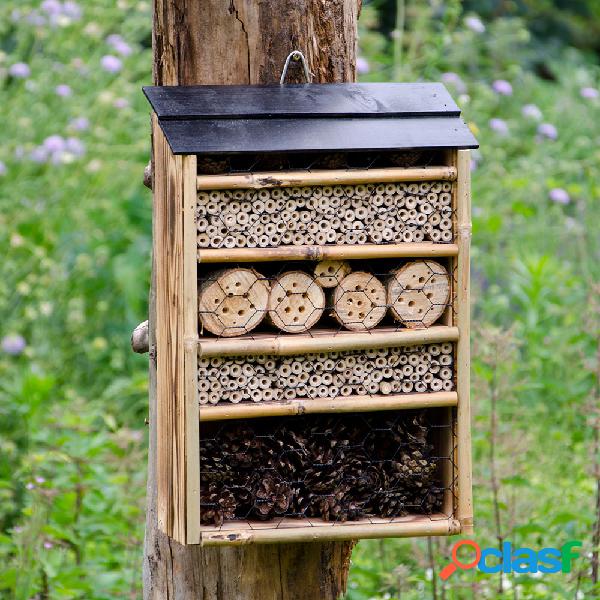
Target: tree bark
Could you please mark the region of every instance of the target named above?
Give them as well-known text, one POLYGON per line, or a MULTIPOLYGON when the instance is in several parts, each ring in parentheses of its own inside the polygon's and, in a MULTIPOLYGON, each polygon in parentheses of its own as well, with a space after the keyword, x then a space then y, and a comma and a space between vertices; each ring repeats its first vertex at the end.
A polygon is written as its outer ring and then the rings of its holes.
MULTIPOLYGON (((356 30, 361 0, 175 0, 154 0, 154 21, 153 36, 154 58, 153 72, 155 85, 228 84, 254 84, 277 83, 286 57, 294 48, 304 52, 314 82, 346 82, 355 80, 356 30)), ((155 305, 155 274, 153 265, 149 312, 150 381, 149 390, 150 440, 147 496, 148 500, 143 572, 144 596, 146 600, 264 600, 337 599, 345 590, 353 543, 311 543, 219 548, 184 547, 159 532, 156 525, 156 483, 155 478, 156 422, 155 305)), ((303 81, 303 74, 299 64, 291 64, 287 82, 303 81)))

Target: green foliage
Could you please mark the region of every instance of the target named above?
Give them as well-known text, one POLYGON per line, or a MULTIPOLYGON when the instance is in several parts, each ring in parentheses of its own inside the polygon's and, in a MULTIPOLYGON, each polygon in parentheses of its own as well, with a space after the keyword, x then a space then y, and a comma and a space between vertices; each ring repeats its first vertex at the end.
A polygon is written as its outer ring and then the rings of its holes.
MULTIPOLYGON (((598 400, 594 387, 599 375, 593 358, 600 341, 598 302, 591 300, 598 295, 600 240, 596 232, 600 212, 598 178, 599 99, 582 97, 582 88, 598 86, 598 65, 569 47, 547 47, 547 69, 557 76, 555 82, 540 78, 535 67, 541 42, 530 34, 526 21, 511 17, 481 22, 486 31, 475 32, 464 19, 475 14, 469 11, 457 19, 460 2, 422 4, 406 3, 405 31, 385 37, 381 32, 376 9, 367 4, 360 48, 371 69, 362 78, 369 80, 445 80, 482 146, 474 155, 473 208, 473 401, 476 541, 482 546, 498 546, 498 537, 536 549, 560 545, 571 538, 583 541, 586 552, 592 549, 595 497, 593 437, 598 400), (495 92, 493 82, 501 79, 512 83, 512 93, 505 95, 495 92), (491 451, 494 446, 498 493, 494 500, 491 451), (552 200, 555 187, 568 193, 566 205, 552 200), (541 113, 535 118, 525 108, 534 103, 541 113), (555 125, 558 135, 540 126, 541 122, 555 125), (500 118, 507 127, 499 129, 492 120, 500 118), (492 414, 498 424, 492 437, 492 414)), ((576 560, 573 573, 540 577, 509 575, 500 578, 469 571, 453 576, 443 588, 436 574, 448 561, 453 540, 435 539, 431 556, 424 540, 361 541, 354 553, 348 599, 370 598, 538 598, 597 597, 591 581, 589 555, 576 560), (438 586, 434 597, 433 578, 438 586)))
MULTIPOLYGON (((145 318, 150 246, 150 197, 140 182, 149 151, 148 109, 139 88, 150 80, 150 1, 130 0, 83 2, 70 15, 51 2, 5 0, 0 6, 0 125, 4 142, 0 148, 0 242, 6 258, 1 265, 0 324, 0 598, 139 598, 146 452, 146 360, 131 354, 127 340, 133 326, 145 318), (32 72, 24 79, 15 75, 14 64, 26 62, 32 72), (108 54, 121 60, 121 69, 102 62, 108 54)), ((476 539, 483 545, 496 545, 498 536, 535 548, 580 538, 591 552, 595 486, 593 453, 598 305, 592 284, 598 281, 600 99, 581 97, 581 88, 598 86, 598 66, 591 57, 565 45, 566 36, 541 36, 538 15, 550 15, 554 2, 461 4, 458 0, 412 3, 374 0, 363 7, 360 42, 364 80, 445 80, 483 146, 474 156, 473 316, 475 325, 473 378, 476 539), (557 127, 555 141, 538 133, 539 121, 521 112, 526 104, 536 104, 544 121, 557 127), (497 422, 494 438, 497 497, 493 492, 490 451, 492 416, 497 422), (512 95, 494 93, 492 82, 501 78, 512 83, 512 95), (570 200, 565 204, 551 200, 550 191, 561 187, 570 200), (465 17, 476 17, 480 10, 485 31, 465 17)), ((353 557, 348 599, 432 597, 434 575, 447 562, 452 539, 361 541, 353 557)), ((437 579, 437 598, 536 598, 593 597, 588 557, 577 560, 572 574, 539 578, 522 575, 500 579, 468 571, 452 578, 443 592, 437 579)), ((553 24, 594 32, 595 2, 579 2, 571 12, 563 2, 553 24)))

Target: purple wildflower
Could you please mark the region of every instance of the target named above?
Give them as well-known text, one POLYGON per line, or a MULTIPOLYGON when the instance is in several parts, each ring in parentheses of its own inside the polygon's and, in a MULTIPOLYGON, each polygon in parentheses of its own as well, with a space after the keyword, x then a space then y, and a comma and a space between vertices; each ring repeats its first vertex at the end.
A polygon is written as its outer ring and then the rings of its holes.
POLYGON ((85 155, 86 150, 85 146, 82 141, 77 138, 73 137, 66 138, 65 146, 65 150, 70 153, 78 157, 85 155))
POLYGON ((50 16, 60 16, 62 13, 62 3, 58 0, 45 0, 41 3, 40 8, 50 16))
POLYGON ((561 188, 554 188, 549 191, 549 199, 553 202, 560 204, 566 205, 570 203, 570 197, 568 193, 565 189, 561 188))
POLYGON ((7 354, 15 356, 22 354, 26 347, 26 342, 24 338, 20 335, 16 334, 12 334, 4 337, 1 342, 2 350, 7 354))
POLYGON ((31 490, 35 489, 35 485, 31 482, 27 483, 26 486, 25 486, 27 490, 31 490))
POLYGON ((113 106, 118 109, 123 109, 128 107, 129 103, 127 99, 123 98, 118 98, 113 102, 113 106))
POLYGON ((512 85, 508 81, 500 79, 501 80, 495 80, 492 85, 493 90, 498 94, 508 96, 512 95, 513 91, 512 85))
POLYGON ((466 92, 467 88, 465 84, 459 75, 453 72, 446 72, 441 75, 442 81, 446 84, 451 85, 455 88, 458 93, 462 94, 466 92))
POLYGON ((549 123, 541 123, 538 127, 537 132, 539 137, 543 139, 544 138, 552 140, 556 140, 558 136, 558 132, 555 126, 549 123))
POLYGON ((36 475, 35 480, 38 484, 42 484, 46 481, 44 477, 38 476, 37 477, 36 475))
POLYGON ((82 10, 80 6, 75 2, 70 0, 66 0, 63 4, 62 9, 62 14, 74 20, 79 20, 82 15, 82 10))
POLYGON ((43 143, 43 146, 48 152, 53 153, 62 152, 65 148, 66 144, 64 138, 59 135, 53 135, 46 138, 43 143))
POLYGON ((43 146, 38 146, 34 148, 30 154, 30 160, 34 162, 39 164, 44 163, 48 160, 49 153, 47 149, 43 146))
POLYGON ((46 24, 46 18, 38 12, 34 10, 25 17, 27 23, 36 27, 40 27, 46 24))
POLYGON ((507 123, 503 119, 497 118, 493 118, 489 120, 489 125, 492 130, 501 135, 507 135, 509 130, 507 123))
POLYGON ((0 176, 2 176, 6 175, 7 171, 7 168, 4 162, 0 161, 0 176))
POLYGON ((523 106, 521 113, 524 117, 529 118, 536 120, 540 120, 542 117, 542 113, 538 106, 534 104, 527 104, 523 106))
POLYGON ((587 99, 595 99, 599 97, 600 93, 598 89, 591 87, 585 87, 581 88, 580 93, 581 97, 587 99))
POLYGON ((69 85, 65 84, 61 84, 57 86, 56 85, 55 91, 58 96, 63 97, 68 97, 72 95, 72 91, 69 85))
POLYGON ((123 56, 128 56, 132 53, 132 49, 126 41, 120 35, 116 34, 111 34, 106 38, 106 42, 119 54, 123 56))
POLYGON ((53 544, 51 542, 47 541, 43 543, 43 545, 45 549, 49 549, 53 548, 53 544))
POLYGON ((471 30, 477 33, 483 33, 486 29, 484 24, 479 17, 474 15, 472 16, 466 17, 464 21, 466 26, 471 30))
POLYGON ((26 78, 30 76, 31 72, 30 66, 23 62, 19 62, 14 64, 9 67, 9 73, 12 77, 17 78, 26 78))
POLYGON ((356 67, 359 74, 365 74, 369 73, 370 69, 370 66, 368 61, 364 57, 358 56, 356 62, 356 67))
POLYGON ((69 126, 73 129, 77 131, 86 131, 89 127, 89 120, 84 117, 80 117, 70 120, 69 126))
POLYGON ((104 70, 111 73, 116 73, 120 71, 122 67, 122 61, 117 57, 113 55, 104 55, 101 60, 101 65, 104 70))

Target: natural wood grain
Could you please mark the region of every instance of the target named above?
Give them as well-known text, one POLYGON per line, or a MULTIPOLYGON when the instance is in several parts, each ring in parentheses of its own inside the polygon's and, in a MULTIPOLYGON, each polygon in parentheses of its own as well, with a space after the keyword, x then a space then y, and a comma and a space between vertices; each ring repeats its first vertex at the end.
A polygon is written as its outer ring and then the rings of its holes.
POLYGON ((310 329, 318 322, 322 315, 325 307, 325 296, 323 290, 315 281, 313 277, 301 271, 289 271, 275 277, 272 283, 268 303, 268 317, 273 326, 287 333, 301 333, 310 329))
POLYGON ((184 248, 183 205, 183 159, 172 155, 154 117, 153 122, 154 158, 156 168, 154 186, 154 232, 156 263, 157 311, 157 444, 157 457, 158 515, 159 527, 181 543, 186 542, 186 482, 185 449, 186 434, 185 425, 185 385, 183 353, 185 315, 183 257, 184 248))
POLYGON ((446 269, 438 262, 427 260, 409 262, 393 272, 387 282, 387 303, 394 318, 410 328, 429 327, 438 320, 445 310, 449 299, 450 287, 450 278, 446 269))
POLYGON ((200 422, 228 420, 235 419, 258 418, 273 416, 289 416, 306 414, 360 412, 368 412, 380 410, 395 410, 453 406, 457 404, 457 392, 439 392, 435 393, 410 394, 379 396, 377 395, 327 398, 299 399, 275 403, 247 403, 204 406, 199 410, 200 422))
POLYGON ((272 248, 237 248, 199 249, 198 254, 198 262, 206 264, 214 263, 261 262, 299 260, 333 260, 379 258, 428 257, 436 257, 455 256, 458 251, 458 246, 454 244, 430 243, 414 243, 410 244, 381 244, 314 246, 295 246, 272 248))
MULTIPOLYGON (((207 0, 201 3, 189 0, 154 0, 153 48, 154 52, 154 84, 159 85, 262 83, 277 83, 285 57, 293 46, 300 48, 308 55, 315 82, 353 81, 356 56, 356 28, 360 2, 356 0, 333 0, 323 3, 312 0, 255 3, 247 0, 225 3, 220 0, 207 0)), ((198 546, 182 546, 157 529, 154 458, 159 441, 153 433, 149 456, 148 515, 144 549, 144 600, 163 600, 168 597, 183 600, 301 600, 307 598, 337 598, 345 590, 352 542, 277 545, 236 548, 202 548, 198 546)), ((158 426, 159 416, 151 409, 151 433, 158 426)), ((150 340, 152 345, 155 320, 150 312, 150 340)), ((155 398, 150 389, 150 406, 154 406, 155 398)))
POLYGON ((350 265, 347 261, 327 260, 317 263, 314 269, 315 281, 323 288, 335 288, 352 270, 350 265))
POLYGON ((375 327, 384 317, 387 311, 385 286, 374 275, 359 270, 346 276, 334 290, 332 300, 332 316, 345 328, 352 331, 366 331, 375 327))
POLYGON ((376 348, 387 348, 396 346, 420 344, 447 341, 456 341, 458 337, 458 327, 434 326, 426 329, 409 330, 383 327, 369 332, 338 332, 330 330, 311 330, 310 334, 301 334, 294 336, 283 336, 263 334, 244 336, 233 339, 207 339, 198 341, 198 355, 202 357, 274 355, 282 356, 318 352, 327 352, 376 348))
POLYGON ((473 534, 472 472, 471 443, 470 378, 470 256, 471 222, 470 173, 470 151, 457 151, 457 163, 458 177, 456 185, 456 206, 459 252, 457 267, 457 287, 456 292, 457 314, 456 324, 459 330, 456 361, 458 398, 457 419, 457 455, 458 501, 456 517, 460 520, 464 533, 473 534))
POLYGON ((233 545, 286 543, 291 542, 312 542, 322 540, 343 540, 359 538, 414 537, 437 535, 442 536, 460 533, 460 523, 442 514, 425 515, 415 515, 397 518, 392 522, 380 522, 384 519, 374 519, 331 524, 321 521, 311 520, 309 526, 293 519, 281 519, 275 528, 271 523, 230 521, 218 529, 210 526, 202 526, 201 531, 201 545, 229 544, 233 545))
POLYGON ((248 333, 257 327, 266 315, 268 305, 270 289, 268 281, 253 269, 243 268, 232 268, 211 273, 202 281, 198 294, 198 308, 201 327, 213 334, 225 337, 233 337, 248 333))
POLYGON ((381 183, 392 182, 442 180, 453 181, 456 177, 456 171, 454 167, 438 166, 440 167, 404 168, 387 168, 336 170, 292 171, 284 172, 280 171, 224 175, 200 175, 197 179, 197 190, 239 189, 302 186, 321 184, 330 185, 341 184, 381 183))

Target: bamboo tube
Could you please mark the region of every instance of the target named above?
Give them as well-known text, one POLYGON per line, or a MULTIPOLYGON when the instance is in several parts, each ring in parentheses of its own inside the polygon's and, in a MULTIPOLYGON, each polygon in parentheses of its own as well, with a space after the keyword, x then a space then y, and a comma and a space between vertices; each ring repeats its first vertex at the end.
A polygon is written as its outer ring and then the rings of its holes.
POLYGON ((197 177, 197 190, 208 190, 255 189, 264 188, 317 185, 354 184, 364 184, 368 182, 384 183, 388 182, 413 181, 431 181, 438 180, 455 181, 457 172, 455 167, 441 166, 439 167, 405 168, 336 170, 317 170, 308 172, 282 171, 228 175, 201 175, 197 177))
POLYGON ((458 177, 456 185, 456 212, 459 252, 457 263, 457 282, 456 291, 457 325, 460 332, 456 352, 457 389, 459 401, 457 411, 457 475, 458 497, 456 516, 466 534, 473 534, 472 478, 470 394, 470 252, 471 228, 470 185, 470 154, 468 150, 456 151, 456 162, 458 177))
POLYGON ((330 330, 311 330, 310 334, 301 334, 294 336, 283 336, 262 334, 243 336, 232 339, 198 339, 198 354, 202 357, 253 356, 264 354, 279 356, 298 355, 313 352, 324 352, 358 350, 370 348, 387 348, 400 345, 411 345, 458 340, 458 328, 445 326, 433 326, 426 329, 400 329, 384 327, 367 332, 338 332, 330 330))
POLYGON ((335 260, 381 258, 426 257, 437 257, 456 256, 458 252, 458 246, 454 244, 439 244, 424 242, 414 243, 409 246, 402 244, 388 244, 384 245, 366 244, 360 246, 344 245, 319 246, 315 245, 278 247, 279 248, 235 248, 231 249, 221 248, 198 249, 198 262, 205 263, 259 262, 299 260, 335 260))
POLYGON ((444 514, 439 513, 430 515, 415 515, 396 518, 390 523, 388 518, 375 523, 373 518, 341 523, 333 523, 316 520, 278 519, 276 526, 271 522, 264 523, 257 521, 248 522, 230 521, 219 527, 211 526, 201 526, 200 542, 201 546, 263 544, 332 541, 395 537, 447 536, 460 533, 461 529, 460 523, 444 514))
POLYGON ((271 416, 290 416, 307 414, 345 413, 360 412, 404 410, 450 406, 457 406, 457 392, 449 392, 405 394, 399 395, 371 395, 344 397, 343 395, 330 398, 295 399, 285 402, 257 403, 221 404, 210 406, 201 406, 199 410, 199 418, 201 422, 270 417, 271 416))

